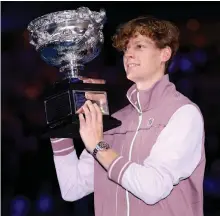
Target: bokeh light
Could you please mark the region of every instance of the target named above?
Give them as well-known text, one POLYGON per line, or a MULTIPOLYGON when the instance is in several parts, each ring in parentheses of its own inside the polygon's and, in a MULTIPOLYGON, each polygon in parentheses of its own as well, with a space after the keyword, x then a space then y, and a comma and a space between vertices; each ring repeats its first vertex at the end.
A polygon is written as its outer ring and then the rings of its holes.
POLYGON ((175 55, 171 62, 168 68, 168 72, 171 73, 176 73, 179 69, 179 57, 177 53, 176 56, 175 55))
POLYGON ((12 200, 11 205, 11 212, 10 216, 26 216, 28 214, 30 207, 30 203, 29 199, 23 196, 17 196, 12 200))
POLYGON ((206 63, 207 61, 207 57, 208 59, 206 51, 202 49, 196 49, 192 51, 191 54, 192 59, 194 63, 201 65, 206 63))
POLYGON ((194 19, 190 19, 187 21, 187 25, 186 25, 188 29, 192 31, 196 31, 199 30, 200 26, 200 24, 198 20, 194 19))
POLYGON ((212 195, 216 197, 219 197, 220 199, 220 183, 219 185, 220 179, 212 176, 206 176, 204 179, 204 193, 208 195, 212 195))
POLYGON ((51 196, 47 194, 44 194, 40 196, 38 201, 37 203, 37 207, 38 211, 43 212, 43 213, 50 212, 52 210, 53 206, 52 200, 51 196))
POLYGON ((189 57, 185 56, 182 56, 180 60, 180 70, 183 72, 192 72, 194 70, 194 66, 189 57))
POLYGON ((195 36, 193 40, 194 45, 198 47, 200 47, 200 48, 205 46, 207 42, 207 37, 206 39, 205 35, 201 34, 199 34, 195 36))

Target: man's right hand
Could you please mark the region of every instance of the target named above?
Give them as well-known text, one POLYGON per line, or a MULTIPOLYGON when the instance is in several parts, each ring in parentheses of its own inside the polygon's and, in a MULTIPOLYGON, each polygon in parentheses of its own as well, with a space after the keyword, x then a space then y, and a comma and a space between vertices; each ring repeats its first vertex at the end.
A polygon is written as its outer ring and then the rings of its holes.
MULTIPOLYGON (((93 102, 97 102, 97 103, 101 108, 104 107, 107 102, 107 98, 105 94, 103 93, 97 93, 87 92, 85 93, 85 97, 87 100, 91 100, 93 102)), ((106 82, 105 80, 101 79, 95 79, 91 78, 81 77, 80 79, 84 82, 82 83, 86 83, 101 84, 105 84, 106 82)), ((76 112, 77 114, 82 113, 83 113, 83 109, 81 108, 79 108, 76 112)))

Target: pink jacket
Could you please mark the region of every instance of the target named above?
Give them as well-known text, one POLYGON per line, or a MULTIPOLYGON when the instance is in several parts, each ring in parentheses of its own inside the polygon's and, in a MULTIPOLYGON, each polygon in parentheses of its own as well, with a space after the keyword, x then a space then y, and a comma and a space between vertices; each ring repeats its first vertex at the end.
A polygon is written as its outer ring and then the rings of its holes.
POLYGON ((156 83, 151 89, 138 92, 134 84, 129 90, 127 96, 131 104, 127 106, 113 115, 116 118, 122 120, 122 126, 105 132, 104 138, 120 156, 111 165, 107 172, 85 149, 78 160, 74 149, 72 139, 65 139, 51 140, 54 153, 54 158, 57 174, 62 196, 65 200, 72 201, 79 199, 94 191, 95 207, 95 215, 98 216, 161 216, 203 216, 203 180, 205 165, 204 140, 204 132, 202 116, 197 106, 192 103, 188 98, 176 91, 175 87, 170 81, 167 74, 161 80, 156 83))

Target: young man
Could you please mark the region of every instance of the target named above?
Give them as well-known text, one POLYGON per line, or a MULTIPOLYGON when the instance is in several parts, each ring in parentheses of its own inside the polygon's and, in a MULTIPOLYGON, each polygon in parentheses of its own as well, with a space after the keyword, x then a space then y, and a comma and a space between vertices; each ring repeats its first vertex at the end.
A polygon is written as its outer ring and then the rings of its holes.
POLYGON ((115 48, 124 52, 124 67, 128 79, 133 81, 134 85, 129 89, 127 95, 130 105, 115 113, 114 117, 122 121, 122 125, 103 134, 102 113, 97 105, 88 100, 83 107, 84 117, 82 113, 79 114, 80 124, 80 134, 86 148, 78 159, 71 139, 55 139, 51 140, 54 154, 54 158, 57 175, 63 199, 69 201, 74 201, 94 192, 95 206, 95 216, 102 216, 162 216, 203 216, 203 180, 205 165, 204 140, 204 130, 203 119, 199 109, 187 98, 178 92, 165 73, 168 63, 178 49, 178 29, 170 22, 150 17, 141 17, 130 21, 121 27, 113 38, 115 48))

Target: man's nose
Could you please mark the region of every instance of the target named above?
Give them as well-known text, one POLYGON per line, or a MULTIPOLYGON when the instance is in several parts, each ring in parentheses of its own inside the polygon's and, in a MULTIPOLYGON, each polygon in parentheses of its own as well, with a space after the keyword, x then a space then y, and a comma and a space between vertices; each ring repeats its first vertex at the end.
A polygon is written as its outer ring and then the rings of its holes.
POLYGON ((127 49, 124 54, 125 57, 128 58, 133 58, 134 56, 133 51, 131 49, 127 49))

